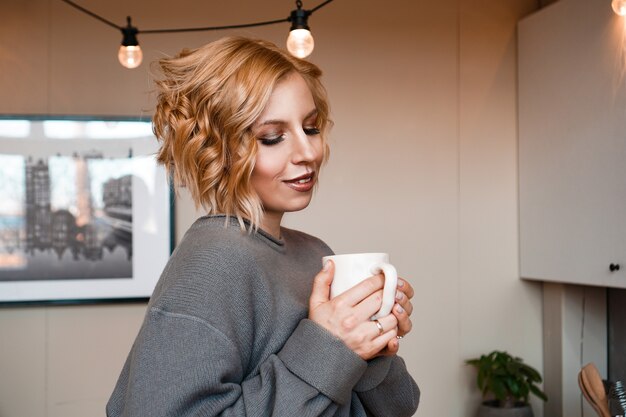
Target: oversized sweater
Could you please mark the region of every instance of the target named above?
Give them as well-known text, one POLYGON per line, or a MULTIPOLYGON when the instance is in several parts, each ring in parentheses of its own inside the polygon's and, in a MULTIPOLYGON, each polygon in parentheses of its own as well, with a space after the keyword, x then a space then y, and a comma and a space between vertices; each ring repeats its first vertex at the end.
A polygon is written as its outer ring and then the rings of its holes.
POLYGON ((150 300, 145 318, 106 408, 108 417, 126 416, 173 417, 200 416, 297 416, 363 416, 400 417, 413 415, 419 402, 419 389, 406 370, 403 360, 397 356, 363 360, 332 334, 306 317, 313 279, 321 268, 321 257, 333 253, 320 239, 282 227, 280 241, 262 231, 251 233, 242 231, 233 218, 227 228, 224 216, 208 216, 197 219, 170 258, 150 300))

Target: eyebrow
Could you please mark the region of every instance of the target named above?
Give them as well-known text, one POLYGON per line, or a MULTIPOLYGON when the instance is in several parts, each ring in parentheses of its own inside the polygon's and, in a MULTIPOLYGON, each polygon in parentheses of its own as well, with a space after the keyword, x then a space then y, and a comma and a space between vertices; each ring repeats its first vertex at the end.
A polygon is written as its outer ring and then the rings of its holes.
MULTIPOLYGON (((275 119, 270 119, 272 120, 267 120, 257 125, 257 126, 274 125, 279 125, 286 124, 286 122, 281 120, 275 119)), ((316 108, 311 111, 305 115, 304 120, 305 120, 317 114, 318 110, 316 108)))

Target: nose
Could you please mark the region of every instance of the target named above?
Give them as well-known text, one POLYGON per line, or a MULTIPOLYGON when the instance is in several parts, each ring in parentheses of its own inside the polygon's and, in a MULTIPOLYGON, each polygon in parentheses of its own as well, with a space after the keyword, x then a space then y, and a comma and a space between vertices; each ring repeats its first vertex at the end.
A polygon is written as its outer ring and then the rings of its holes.
POLYGON ((319 151, 310 138, 305 132, 301 130, 295 137, 293 149, 292 154, 292 163, 297 164, 308 163, 316 160, 318 156, 319 151))

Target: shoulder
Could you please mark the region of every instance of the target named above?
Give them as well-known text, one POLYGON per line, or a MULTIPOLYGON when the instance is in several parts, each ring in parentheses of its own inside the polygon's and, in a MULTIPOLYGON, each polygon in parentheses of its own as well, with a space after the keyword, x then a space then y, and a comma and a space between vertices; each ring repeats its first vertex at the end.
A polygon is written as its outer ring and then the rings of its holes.
POLYGON ((170 257, 152 297, 155 303, 179 304, 175 301, 184 299, 193 304, 205 305, 207 299, 218 299, 242 292, 250 283, 250 278, 257 275, 257 266, 254 261, 255 242, 251 235, 240 228, 238 224, 227 223, 224 216, 214 216, 199 218, 189 229, 170 257))
POLYGON ((254 254, 262 248, 254 234, 242 229, 236 219, 223 216, 206 216, 200 218, 193 223, 173 252, 171 260, 175 262, 183 262, 187 265, 192 264, 202 268, 206 265, 210 264, 214 270, 224 268, 231 270, 235 267, 236 273, 253 265, 254 254))
POLYGON ((202 323, 220 332, 227 338, 239 346, 246 346, 252 343, 253 332, 251 327, 260 304, 268 298, 259 282, 259 267, 255 260, 255 251, 259 250, 254 237, 240 228, 238 224, 225 224, 225 217, 200 218, 191 226, 170 258, 153 293, 149 305, 149 311, 157 312, 171 324, 173 318, 184 317, 197 323, 202 323))
POLYGON ((205 216, 199 218, 189 227, 177 248, 184 248, 189 247, 195 249, 199 247, 208 247, 213 246, 218 247, 223 246, 223 243, 228 243, 228 248, 233 244, 238 244, 246 240, 249 234, 241 228, 235 219, 222 216, 205 216))

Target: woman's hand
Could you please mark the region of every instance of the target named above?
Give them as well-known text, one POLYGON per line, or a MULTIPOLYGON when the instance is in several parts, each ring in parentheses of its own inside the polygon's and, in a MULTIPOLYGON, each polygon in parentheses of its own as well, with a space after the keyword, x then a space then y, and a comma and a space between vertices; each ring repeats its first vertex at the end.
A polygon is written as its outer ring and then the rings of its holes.
MULTIPOLYGON (((341 340, 364 360, 368 360, 378 355, 382 350, 387 349, 390 343, 397 343, 398 327, 398 320, 395 312, 378 320, 383 330, 379 329, 377 322, 369 319, 380 309, 384 279, 383 275, 376 275, 366 279, 356 286, 334 298, 330 300, 330 287, 334 274, 334 265, 332 261, 328 261, 321 272, 315 278, 312 292, 309 302, 309 318, 326 329, 341 340)), ((405 313, 397 313, 404 318, 405 313)))
POLYGON ((411 300, 414 295, 414 290, 410 283, 402 278, 398 278, 398 285, 396 295, 396 303, 393 308, 391 314, 395 316, 398 322, 398 329, 397 334, 398 338, 390 340, 386 348, 381 351, 378 356, 391 356, 397 354, 399 347, 399 340, 411 331, 412 327, 412 323, 410 317, 413 311, 411 300))
POLYGON ((413 307, 411 301, 414 295, 414 290, 410 283, 402 278, 398 278, 398 285, 396 295, 396 303, 392 311, 392 312, 396 317, 398 321, 398 336, 403 337, 411 331, 412 327, 412 323, 410 317, 413 311, 413 307))

